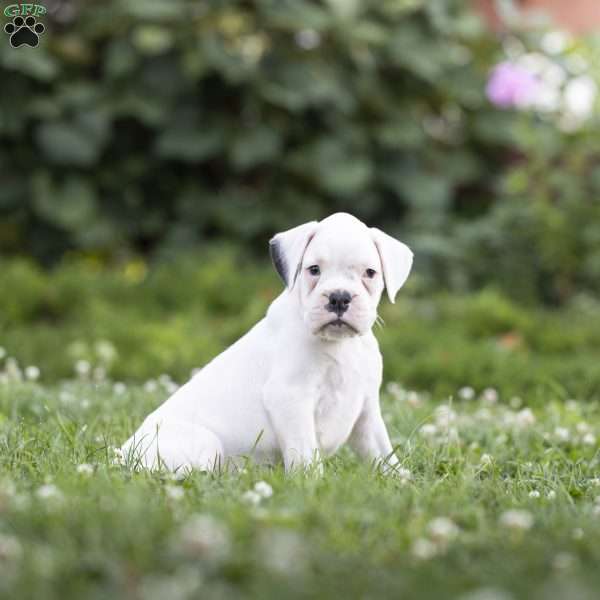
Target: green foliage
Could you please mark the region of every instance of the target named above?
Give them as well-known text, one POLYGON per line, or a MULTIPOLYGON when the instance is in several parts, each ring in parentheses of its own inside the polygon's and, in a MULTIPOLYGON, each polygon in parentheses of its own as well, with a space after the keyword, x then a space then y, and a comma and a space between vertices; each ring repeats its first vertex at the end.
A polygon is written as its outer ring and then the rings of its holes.
MULTIPOLYGON (((597 121, 593 120, 577 133, 562 133, 552 118, 495 109, 484 97, 485 82, 492 65, 502 58, 498 41, 482 27, 467 0, 371 0, 359 3, 256 0, 143 2, 111 0, 47 14, 47 32, 36 51, 16 51, 7 44, 0 45, 0 75, 3 81, 0 102, 0 251, 30 254, 48 266, 72 249, 103 257, 134 251, 165 253, 219 238, 257 251, 275 231, 343 209, 406 240, 416 251, 417 267, 433 287, 477 288, 490 283, 517 297, 558 302, 568 301, 576 288, 599 291, 598 215, 597 121)), ((575 41, 560 60, 580 59, 588 47, 589 70, 594 71, 595 46, 575 41)), ((522 41, 535 50, 539 41, 534 33, 522 41)))
POLYGON ((476 152, 464 153, 472 169, 446 169, 443 152, 457 144, 435 139, 421 125, 452 108, 469 122, 466 107, 481 103, 484 72, 474 71, 469 59, 474 45, 482 46, 481 28, 460 0, 434 6, 421 1, 371 2, 345 6, 337 2, 208 2, 199 7, 194 2, 170 2, 168 8, 147 3, 141 8, 126 0, 112 0, 106 4, 75 7, 66 27, 50 21, 42 44, 33 52, 16 52, 5 44, 0 50, 0 70, 4 83, 0 115, 1 163, 6 171, 0 195, 0 210, 10 218, 0 235, 5 250, 29 252, 48 263, 70 248, 105 251, 122 242, 139 249, 191 244, 218 235, 244 243, 262 242, 277 229, 344 207, 373 222, 393 218, 394 228, 411 203, 431 200, 433 210, 443 211, 457 186, 488 171, 476 152))

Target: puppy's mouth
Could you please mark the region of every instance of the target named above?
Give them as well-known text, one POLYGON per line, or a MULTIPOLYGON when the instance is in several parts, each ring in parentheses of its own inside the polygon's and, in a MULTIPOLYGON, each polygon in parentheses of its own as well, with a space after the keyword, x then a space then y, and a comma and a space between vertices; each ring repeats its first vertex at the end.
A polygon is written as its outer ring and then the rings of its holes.
POLYGON ((340 329, 345 328, 349 329, 355 333, 359 333, 357 329, 347 321, 340 318, 337 318, 323 325, 320 329, 321 332, 328 328, 340 329))

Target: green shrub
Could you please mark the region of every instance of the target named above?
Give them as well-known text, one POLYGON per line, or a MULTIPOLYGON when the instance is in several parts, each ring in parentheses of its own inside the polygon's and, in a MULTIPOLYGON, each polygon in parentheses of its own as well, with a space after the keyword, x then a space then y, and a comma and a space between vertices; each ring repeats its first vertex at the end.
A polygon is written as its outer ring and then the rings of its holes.
MULTIPOLYGON (((219 239, 261 253, 273 232, 343 209, 406 240, 415 249, 417 271, 430 290, 442 287, 465 290, 491 285, 514 297, 562 304, 579 290, 600 291, 598 119, 593 117, 583 128, 564 131, 555 117, 530 111, 498 110, 485 99, 485 81, 494 62, 505 59, 499 40, 481 25, 468 0, 369 0, 362 2, 253 0, 144 2, 109 0, 103 3, 72 4, 73 14, 51 6, 42 43, 31 52, 0 45, 0 73, 3 83, 0 105, 0 252, 30 254, 48 266, 72 250, 104 261, 133 253, 164 255, 219 239)), ((585 63, 590 74, 598 73, 597 41, 572 40, 562 54, 551 58, 572 77, 585 63)), ((540 52, 539 34, 519 32, 504 44, 540 52)))
POLYGON ((434 3, 421 0, 391 0, 356 3, 265 0, 151 3, 113 0, 100 4, 73 5, 74 13, 66 23, 51 11, 42 43, 33 52, 17 52, 6 43, 0 46, 0 73, 4 82, 0 110, 0 159, 4 172, 0 195, 0 209, 4 216, 0 232, 0 250, 29 253, 48 264, 72 248, 104 254, 124 245, 142 251, 183 247, 219 237, 262 250, 270 234, 286 227, 342 209, 394 231, 429 232, 445 225, 459 197, 468 198, 467 188, 485 183, 502 154, 497 135, 483 137, 474 123, 484 115, 497 113, 484 101, 483 88, 495 43, 486 34, 465 0, 434 3))

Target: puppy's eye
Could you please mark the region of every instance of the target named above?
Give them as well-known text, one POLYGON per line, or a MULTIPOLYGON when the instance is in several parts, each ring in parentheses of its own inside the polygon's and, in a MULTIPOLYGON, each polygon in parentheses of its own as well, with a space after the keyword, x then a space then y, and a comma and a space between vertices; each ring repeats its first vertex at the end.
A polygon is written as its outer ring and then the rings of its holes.
POLYGON ((321 274, 320 267, 317 265, 313 265, 309 267, 308 268, 309 273, 313 276, 317 276, 321 274))
POLYGON ((370 278, 371 279, 376 275, 376 271, 374 269, 368 268, 365 272, 366 277, 370 278))

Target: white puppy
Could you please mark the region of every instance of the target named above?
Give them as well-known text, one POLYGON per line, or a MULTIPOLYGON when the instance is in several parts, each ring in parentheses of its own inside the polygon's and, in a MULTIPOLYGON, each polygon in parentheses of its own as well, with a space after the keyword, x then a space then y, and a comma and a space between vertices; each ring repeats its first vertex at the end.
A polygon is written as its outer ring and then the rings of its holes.
POLYGON ((276 235, 269 244, 273 261, 287 288, 270 306, 264 319, 205 367, 144 420, 139 430, 123 445, 124 456, 134 463, 149 468, 211 470, 239 457, 250 456, 259 461, 270 462, 282 458, 286 469, 309 466, 322 456, 332 454, 348 441, 355 451, 367 460, 396 462, 379 406, 379 391, 382 375, 382 358, 372 330, 384 285, 391 302, 409 275, 413 255, 407 246, 377 229, 368 227, 349 214, 337 213, 319 222, 310 222, 276 235))

